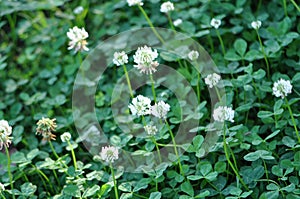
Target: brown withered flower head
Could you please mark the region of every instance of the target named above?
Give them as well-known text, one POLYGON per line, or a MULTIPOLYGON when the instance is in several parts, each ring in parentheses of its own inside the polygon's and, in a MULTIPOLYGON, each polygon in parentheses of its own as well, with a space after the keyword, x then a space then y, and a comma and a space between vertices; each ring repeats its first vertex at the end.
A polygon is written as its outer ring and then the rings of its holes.
POLYGON ((41 135, 43 136, 43 140, 47 141, 54 140, 55 140, 56 136, 56 135, 52 133, 55 132, 57 127, 55 120, 57 119, 53 118, 55 119, 45 118, 41 118, 37 123, 36 133, 37 135, 41 135))

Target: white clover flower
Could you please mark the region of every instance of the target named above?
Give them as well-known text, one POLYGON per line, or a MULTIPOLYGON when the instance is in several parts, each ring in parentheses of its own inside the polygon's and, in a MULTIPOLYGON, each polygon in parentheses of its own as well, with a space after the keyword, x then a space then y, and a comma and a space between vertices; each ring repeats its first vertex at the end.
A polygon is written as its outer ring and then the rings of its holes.
POLYGON ((193 50, 188 53, 188 58, 193 61, 197 59, 198 59, 199 55, 198 51, 193 50))
POLYGON ((273 86, 273 93, 276 97, 280 97, 283 98, 288 95, 288 94, 292 92, 292 86, 290 81, 289 80, 285 80, 281 78, 281 79, 274 83, 273 86))
POLYGON ((127 2, 129 6, 133 6, 138 5, 143 6, 143 4, 142 0, 127 0, 127 2))
POLYGON ((252 28, 257 30, 258 29, 261 27, 262 23, 261 21, 257 20, 258 21, 253 21, 251 24, 252 28))
POLYGON ((68 132, 63 133, 60 137, 62 141, 62 142, 66 142, 70 140, 71 138, 71 134, 68 132))
POLYGON ((100 153, 100 155, 101 159, 107 163, 112 163, 119 158, 119 153, 117 148, 113 146, 104 146, 106 147, 102 147, 102 149, 100 153))
POLYGON ((144 128, 147 134, 151 136, 151 135, 155 135, 156 134, 158 130, 156 126, 152 124, 150 124, 145 126, 144 127, 144 128))
POLYGON ((222 122, 227 121, 234 122, 234 110, 230 107, 224 106, 220 106, 214 110, 213 115, 214 120, 219 121, 217 122, 222 122))
POLYGON ((207 75, 207 77, 205 79, 205 84, 209 86, 209 88, 213 88, 213 86, 216 86, 220 80, 221 78, 221 76, 215 73, 207 75))
POLYGON ((151 74, 154 72, 156 72, 156 67, 160 64, 156 61, 154 61, 158 56, 157 50, 155 48, 152 52, 152 48, 145 45, 144 47, 139 47, 137 51, 136 51, 134 56, 133 54, 134 62, 137 64, 133 66, 138 69, 142 73, 151 74))
POLYGON ((9 125, 7 121, 5 120, 0 120, 0 150, 2 150, 3 146, 3 145, 7 147, 8 148, 11 143, 12 136, 11 138, 10 136, 12 132, 12 127, 10 126, 9 125))
POLYGON ((127 54, 123 51, 121 52, 115 52, 114 54, 113 63, 117 65, 118 66, 123 65, 127 63, 128 63, 128 58, 127 54))
POLYGON ((166 119, 167 114, 170 110, 170 105, 162 101, 157 102, 159 103, 155 103, 155 105, 153 105, 150 109, 151 114, 155 116, 156 117, 166 119))
POLYGON ((81 6, 76 7, 73 11, 73 13, 79 15, 77 14, 81 14, 84 10, 85 9, 81 6))
POLYGON ((36 134, 41 135, 43 136, 43 140, 46 141, 50 141, 51 139, 55 140, 56 136, 56 135, 52 133, 55 132, 57 127, 56 121, 55 117, 54 119, 46 118, 43 117, 43 118, 38 121, 37 123, 36 134))
POLYGON ((221 24, 221 20, 213 18, 211 21, 210 25, 216 29, 218 29, 221 24))
POLYGON ((138 95, 137 97, 133 98, 132 102, 133 103, 128 106, 130 110, 133 115, 137 115, 140 116, 150 114, 151 101, 150 98, 142 96, 143 95, 138 95))
POLYGON ((87 39, 89 35, 88 34, 84 28, 79 29, 77 26, 75 26, 67 32, 67 35, 70 40, 68 50, 75 49, 75 52, 80 51, 89 51, 89 49, 87 47, 88 42, 86 41, 86 37, 87 39))
POLYGON ((182 24, 183 20, 182 22, 182 19, 176 19, 173 23, 175 27, 180 26, 178 25, 182 24))
POLYGON ((167 13, 174 10, 174 4, 169 1, 162 3, 160 8, 160 12, 165 13, 167 13))
POLYGON ((0 184, 0 193, 3 191, 5 191, 5 187, 1 182, 0 184))

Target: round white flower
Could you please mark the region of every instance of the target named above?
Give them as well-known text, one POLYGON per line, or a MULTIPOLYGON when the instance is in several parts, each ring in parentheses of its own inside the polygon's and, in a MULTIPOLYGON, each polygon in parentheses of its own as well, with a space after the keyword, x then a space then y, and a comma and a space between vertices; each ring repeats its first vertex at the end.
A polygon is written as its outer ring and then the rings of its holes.
POLYGON ((139 47, 137 51, 136 51, 134 56, 133 54, 134 62, 137 64, 133 66, 138 69, 142 73, 151 74, 154 72, 156 72, 156 67, 160 64, 156 61, 154 61, 158 56, 157 50, 155 48, 152 52, 152 48, 145 45, 144 47, 139 47))
POLYGON ((288 95, 288 94, 292 92, 292 86, 290 81, 288 80, 281 79, 279 80, 273 84, 273 94, 277 97, 279 97, 283 98, 288 95))
POLYGON ((209 86, 209 88, 213 88, 213 86, 216 86, 220 80, 221 78, 221 76, 215 73, 207 75, 207 77, 205 79, 205 84, 209 86))
POLYGON ((79 29, 77 26, 75 26, 67 32, 67 35, 70 40, 68 50, 74 49, 76 51, 74 52, 81 51, 89 51, 89 49, 87 47, 88 42, 86 41, 86 37, 87 39, 89 35, 88 34, 84 28, 79 29))
POLYGON ((193 50, 188 53, 188 58, 193 61, 197 59, 198 59, 199 55, 198 51, 193 50))
POLYGON ((167 2, 162 3, 160 8, 160 12, 165 13, 167 13, 174 10, 174 4, 169 1, 167 2))
POLYGON ((261 27, 262 23, 261 21, 257 20, 258 21, 253 21, 251 24, 252 28, 255 29, 259 29, 261 27))
POLYGON ((178 25, 182 24, 183 20, 182 22, 182 19, 178 19, 173 22, 173 23, 175 27, 180 26, 178 25))
POLYGON ((156 117, 166 119, 167 114, 170 110, 170 105, 162 101, 159 101, 159 102, 152 106, 150 110, 152 115, 154 115, 156 117))
POLYGON ((5 191, 5 187, 1 182, 0 184, 0 193, 3 191, 5 191))
POLYGON ((216 29, 218 29, 221 24, 221 20, 213 18, 211 21, 210 25, 216 29))
POLYGON ((144 128, 147 134, 151 136, 151 135, 155 135, 157 132, 158 131, 156 126, 151 124, 144 126, 144 128))
POLYGON ((9 146, 11 143, 12 136, 11 138, 10 136, 12 132, 12 127, 10 126, 9 125, 7 121, 5 120, 0 120, 0 150, 2 150, 3 146, 9 147, 9 146))
POLYGON ((222 122, 227 121, 234 122, 234 110, 230 107, 223 106, 219 106, 219 107, 215 109, 213 113, 213 117, 215 121, 222 122))
POLYGON ((85 9, 81 6, 76 7, 73 11, 75 15, 76 13, 77 15, 82 13, 84 10, 85 9))
POLYGON ((71 138, 71 134, 68 132, 63 133, 60 137, 62 141, 62 142, 66 142, 70 140, 71 138))
POLYGON ((142 0, 127 0, 128 5, 131 6, 138 5, 143 6, 143 4, 142 0))
POLYGON ((127 54, 123 51, 121 52, 115 52, 114 54, 113 63, 117 65, 118 66, 123 65, 127 63, 128 63, 128 58, 127 54))
POLYGON ((102 147, 102 149, 100 153, 100 155, 101 159, 107 163, 112 163, 119 158, 119 153, 117 148, 113 146, 104 146, 106 147, 102 147))
POLYGON ((151 102, 150 98, 142 96, 143 95, 138 95, 137 97, 133 98, 132 102, 133 103, 128 106, 130 110, 133 115, 137 115, 139 116, 146 115, 150 113, 151 102))

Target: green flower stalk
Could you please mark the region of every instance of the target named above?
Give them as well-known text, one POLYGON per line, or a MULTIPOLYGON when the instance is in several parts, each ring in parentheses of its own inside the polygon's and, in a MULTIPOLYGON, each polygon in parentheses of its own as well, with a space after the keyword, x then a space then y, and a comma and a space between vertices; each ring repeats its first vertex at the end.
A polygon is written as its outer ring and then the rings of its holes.
POLYGON ((219 106, 219 107, 215 109, 213 113, 213 117, 216 122, 221 122, 224 124, 223 127, 223 146, 225 154, 226 159, 228 163, 232 169, 239 180, 246 189, 249 190, 249 189, 239 174, 236 166, 236 162, 234 154, 232 154, 232 159, 233 157, 234 165, 232 162, 230 158, 230 150, 231 150, 229 145, 227 145, 226 136, 226 121, 234 122, 234 111, 231 107, 223 106, 219 106))
POLYGON ((298 131, 296 122, 294 118, 293 113, 287 98, 286 98, 288 94, 292 93, 292 85, 290 81, 288 80, 281 79, 279 80, 273 84, 273 89, 272 87, 273 93, 273 95, 277 96, 275 97, 280 97, 285 100, 286 105, 288 109, 290 116, 291 117, 295 132, 299 143, 300 143, 300 136, 298 131))
POLYGON ((218 29, 221 24, 221 20, 213 18, 211 21, 210 25, 216 29, 217 36, 220 42, 222 49, 222 50, 224 57, 226 53, 223 40, 218 29))
POLYGON ((117 148, 113 146, 104 146, 106 147, 102 147, 100 154, 101 159, 106 163, 109 164, 114 185, 115 198, 118 199, 119 197, 118 191, 116 178, 115 177, 114 170, 112 164, 114 161, 118 160, 119 156, 119 153, 117 148))
POLYGON ((257 21, 253 21, 251 24, 252 28, 255 29, 260 45, 262 53, 263 53, 264 58, 267 68, 267 73, 269 79, 270 77, 270 69, 269 62, 266 55, 262 41, 258 31, 262 24, 262 22, 258 20, 257 21))

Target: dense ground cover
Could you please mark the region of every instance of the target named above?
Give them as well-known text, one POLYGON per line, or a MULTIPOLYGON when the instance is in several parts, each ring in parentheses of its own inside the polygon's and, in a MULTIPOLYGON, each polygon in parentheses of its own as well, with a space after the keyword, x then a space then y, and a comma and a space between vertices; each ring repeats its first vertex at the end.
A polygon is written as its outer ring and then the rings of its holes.
POLYGON ((176 0, 166 4, 162 1, 117 0, 107 1, 90 0, 70 1, 66 0, 38 1, 0 1, 0 148, 0 198, 182 198, 247 198, 272 199, 282 198, 295 199, 300 198, 300 142, 299 130, 300 71, 299 6, 295 0, 245 1, 176 0), (139 81, 145 81, 144 85, 138 88, 139 81), (137 30, 151 25, 150 29, 137 30))

